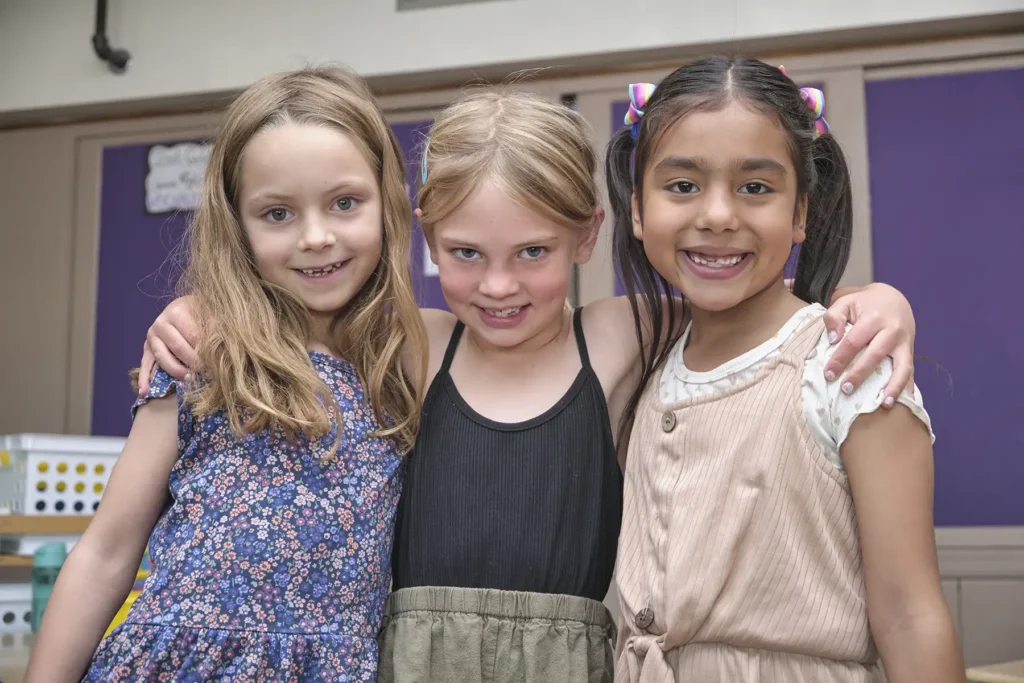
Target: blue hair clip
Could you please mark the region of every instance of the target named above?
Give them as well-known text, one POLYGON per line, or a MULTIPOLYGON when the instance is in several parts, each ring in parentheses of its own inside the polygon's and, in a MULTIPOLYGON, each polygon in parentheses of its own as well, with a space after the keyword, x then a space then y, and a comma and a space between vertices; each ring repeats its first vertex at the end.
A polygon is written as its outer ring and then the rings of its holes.
POLYGON ((427 180, 428 174, 427 159, 427 155, 429 144, 429 138, 427 142, 423 149, 421 164, 421 184, 425 184, 427 180))

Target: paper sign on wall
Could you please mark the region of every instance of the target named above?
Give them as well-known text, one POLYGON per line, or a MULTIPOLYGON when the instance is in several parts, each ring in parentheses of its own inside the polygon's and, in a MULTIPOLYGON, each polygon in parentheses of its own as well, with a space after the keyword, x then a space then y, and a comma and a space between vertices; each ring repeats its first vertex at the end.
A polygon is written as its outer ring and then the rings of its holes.
POLYGON ((424 238, 423 251, 423 271, 424 275, 434 277, 439 276, 439 271, 437 265, 433 263, 430 257, 430 252, 425 240, 424 238))
MULTIPOLYGON (((424 237, 420 230, 420 236, 422 239, 422 271, 425 276, 435 277, 439 276, 439 271, 436 265, 431 260, 428 246, 424 237)), ((405 186, 407 195, 409 195, 411 201, 415 206, 415 195, 413 194, 411 185, 406 181, 405 186)))
POLYGON ((169 145, 153 145, 147 151, 147 169, 145 181, 145 209, 148 214, 172 213, 178 211, 192 211, 198 206, 203 178, 212 146, 204 142, 181 142, 169 145))

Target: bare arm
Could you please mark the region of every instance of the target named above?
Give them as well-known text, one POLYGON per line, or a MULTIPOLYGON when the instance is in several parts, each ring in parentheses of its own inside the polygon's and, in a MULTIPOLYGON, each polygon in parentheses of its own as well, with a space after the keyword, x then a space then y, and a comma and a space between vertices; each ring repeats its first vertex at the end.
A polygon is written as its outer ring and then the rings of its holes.
POLYGON ((891 411, 876 411, 857 418, 841 448, 841 456, 849 477, 859 527, 870 624, 890 683, 927 681, 935 683, 963 683, 965 671, 952 620, 940 586, 932 513, 934 482, 931 442, 927 428, 901 403, 891 411))
POLYGON ((114 469, 96 516, 70 554, 58 578, 44 616, 25 679, 26 683, 53 683, 80 681, 104 633, 131 589, 149 536, 166 501, 169 473, 178 456, 176 396, 166 398, 154 399, 139 408, 128 439, 114 469))
MULTIPOLYGON (((139 395, 145 395, 157 365, 177 380, 183 380, 190 369, 198 368, 199 360, 195 348, 199 338, 199 330, 192 313, 192 299, 187 296, 172 301, 160 314, 148 330, 139 371, 139 395)), ((426 329, 430 352, 427 375, 424 379, 424 386, 428 386, 439 366, 456 320, 455 316, 446 311, 431 309, 420 309, 426 329)), ((409 376, 417 379, 422 370, 415 361, 416 354, 408 347, 403 349, 402 356, 403 369, 409 376)))

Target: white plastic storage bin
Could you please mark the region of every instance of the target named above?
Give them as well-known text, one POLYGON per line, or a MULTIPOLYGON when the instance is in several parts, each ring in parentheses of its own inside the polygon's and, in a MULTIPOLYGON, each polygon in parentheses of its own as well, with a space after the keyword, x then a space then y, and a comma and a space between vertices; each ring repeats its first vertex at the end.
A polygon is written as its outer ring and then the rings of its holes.
POLYGON ((112 469, 125 443, 125 438, 77 436, 22 434, 0 437, 0 514, 47 515, 92 515, 98 506, 112 469))
POLYGON ((31 633, 32 587, 30 583, 10 583, 8 584, 0 584, 0 634, 23 633, 31 633))

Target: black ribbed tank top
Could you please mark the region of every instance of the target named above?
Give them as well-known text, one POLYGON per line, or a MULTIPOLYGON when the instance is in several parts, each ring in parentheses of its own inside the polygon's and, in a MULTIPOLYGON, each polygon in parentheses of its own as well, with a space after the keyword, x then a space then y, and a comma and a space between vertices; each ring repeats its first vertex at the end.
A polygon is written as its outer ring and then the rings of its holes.
POLYGON ((570 388, 556 404, 537 417, 518 423, 498 423, 477 413, 462 398, 448 372, 465 325, 456 323, 442 364, 425 397, 420 433, 409 458, 405 488, 398 508, 393 563, 393 589, 424 586, 483 588, 580 596, 603 601, 612 578, 622 513, 622 476, 616 456, 607 405, 601 385, 591 366, 581 325, 581 309, 574 311, 573 325, 582 367, 570 388))

